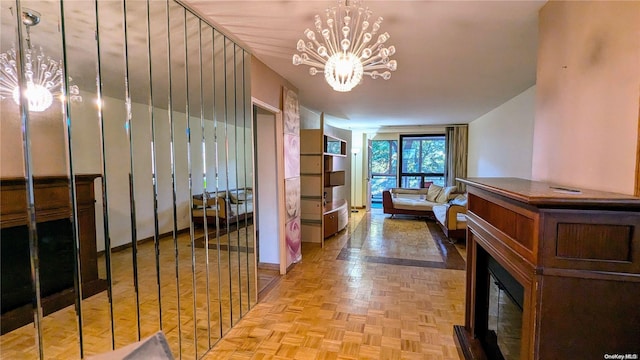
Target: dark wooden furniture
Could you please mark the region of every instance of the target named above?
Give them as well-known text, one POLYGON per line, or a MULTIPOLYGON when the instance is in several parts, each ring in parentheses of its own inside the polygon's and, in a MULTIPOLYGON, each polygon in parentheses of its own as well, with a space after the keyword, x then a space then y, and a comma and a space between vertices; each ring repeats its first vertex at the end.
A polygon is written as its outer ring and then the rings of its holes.
POLYGON ((344 199, 340 199, 327 204, 324 207, 323 217, 324 221, 324 230, 323 235, 325 239, 337 233, 346 227, 348 222, 348 218, 349 214, 347 206, 347 201, 344 199))
MULTIPOLYGON (((68 178, 63 176, 34 177, 34 198, 35 202, 40 266, 40 279, 43 314, 46 315, 74 303, 73 274, 74 268, 72 214, 70 203, 68 178)), ((0 216, 2 252, 2 303, 1 330, 2 334, 33 321, 33 312, 31 303, 32 293, 28 231, 27 227, 26 184, 23 178, 0 178, 0 216)), ((94 180, 101 175, 76 175, 76 192, 83 298, 89 297, 106 289, 106 280, 98 278, 95 219, 94 180)))
POLYGON ((588 190, 560 188, 547 183, 511 178, 469 178, 460 180, 467 185, 469 194, 467 217, 467 271, 465 325, 453 327, 459 353, 466 359, 500 358, 488 353, 487 339, 492 337, 487 327, 489 302, 488 289, 489 269, 493 264, 506 270, 522 287, 521 339, 518 359, 600 359, 606 354, 640 354, 640 238, 640 198, 625 195, 588 190))

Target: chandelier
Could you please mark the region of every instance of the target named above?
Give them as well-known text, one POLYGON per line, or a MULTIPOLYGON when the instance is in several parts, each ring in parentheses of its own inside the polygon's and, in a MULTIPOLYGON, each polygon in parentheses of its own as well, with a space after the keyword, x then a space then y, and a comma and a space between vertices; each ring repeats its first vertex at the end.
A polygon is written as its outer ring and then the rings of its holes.
POLYGON ((315 32, 309 29, 304 30, 304 34, 308 41, 299 40, 297 44, 297 50, 300 54, 293 54, 293 65, 304 64, 310 66, 309 72, 312 76, 323 72, 327 82, 335 91, 348 92, 361 82, 363 75, 368 75, 373 79, 382 78, 387 81, 391 76, 391 72, 397 69, 397 60, 390 60, 390 56, 395 54, 395 46, 385 47, 385 43, 391 37, 385 32, 375 37, 380 29, 383 18, 379 17, 372 25, 369 21, 373 11, 360 6, 360 1, 348 1, 338 1, 338 6, 326 9, 326 19, 324 23, 319 15, 315 16, 315 32))
MULTIPOLYGON (((63 84, 64 76, 61 62, 44 55, 42 48, 36 50, 32 49, 30 38, 30 27, 37 25, 40 21, 40 14, 32 10, 25 9, 22 15, 23 22, 26 26, 27 34, 26 40, 28 48, 24 50, 24 75, 26 84, 25 95, 28 100, 29 111, 36 112, 43 112, 52 105, 54 98, 59 98, 62 102, 64 93, 63 84)), ((16 56, 16 50, 13 48, 0 55, 0 100, 12 98, 16 104, 20 105, 21 98, 16 56)), ((79 94, 79 89, 77 85, 68 86, 69 100, 81 102, 82 98, 79 94)))

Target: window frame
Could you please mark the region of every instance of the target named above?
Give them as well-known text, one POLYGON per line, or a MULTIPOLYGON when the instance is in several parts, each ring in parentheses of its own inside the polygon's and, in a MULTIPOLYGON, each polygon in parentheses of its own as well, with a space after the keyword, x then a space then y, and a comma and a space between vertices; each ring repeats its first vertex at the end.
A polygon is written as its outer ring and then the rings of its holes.
MULTIPOLYGON (((420 188, 425 181, 431 181, 426 178, 441 177, 446 182, 447 166, 446 154, 447 142, 446 134, 408 134, 404 135, 402 133, 399 137, 398 152, 399 156, 398 165, 398 183, 403 185, 403 179, 406 177, 420 177, 420 188), (436 138, 444 141, 445 153, 445 158, 443 171, 442 173, 426 172, 407 172, 403 171, 404 157, 404 140, 408 138, 418 138, 422 139, 427 138, 436 138)), ((422 144, 421 142, 419 151, 418 168, 422 168, 422 144)))

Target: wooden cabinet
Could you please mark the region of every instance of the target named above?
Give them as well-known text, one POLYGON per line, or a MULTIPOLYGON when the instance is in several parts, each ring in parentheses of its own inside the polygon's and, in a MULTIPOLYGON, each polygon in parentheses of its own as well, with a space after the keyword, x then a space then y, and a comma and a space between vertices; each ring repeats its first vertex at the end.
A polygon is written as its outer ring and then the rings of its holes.
POLYGON ((474 178, 459 180, 467 184, 469 195, 467 217, 467 273, 465 325, 453 327, 460 354, 466 359, 500 359, 505 351, 516 359, 579 359, 602 358, 603 354, 640 354, 640 244, 640 198, 619 194, 561 187, 546 183, 510 178, 474 178), (492 329, 495 303, 491 290, 494 283, 521 309, 501 319, 521 338, 503 342, 500 327, 492 329))
POLYGON ((341 200, 335 201, 329 204, 325 205, 323 214, 324 226, 324 238, 330 237, 345 228, 348 223, 348 209, 346 200, 342 199, 341 200))
POLYGON ((301 199, 302 209, 301 224, 304 241, 324 243, 324 239, 333 235, 346 227, 349 218, 348 205, 344 194, 348 162, 346 160, 347 142, 341 139, 327 135, 320 129, 301 129, 301 199))
MULTIPOLYGON (((60 309, 74 303, 75 293, 73 288, 74 252, 72 217, 72 210, 69 199, 69 183, 66 176, 34 177, 34 190, 40 266, 40 285, 44 315, 60 309)), ((1 179, 0 214, 2 253, 2 334, 33 321, 33 313, 31 307, 32 290, 30 270, 29 235, 27 223, 26 188, 24 178, 1 179)), ((83 299, 106 289, 106 281, 98 278, 95 219, 94 180, 100 175, 76 175, 77 218, 80 247, 80 259, 83 299)))
POLYGON ((325 213, 323 217, 324 217, 324 238, 327 238, 333 235, 338 232, 338 225, 337 212, 333 212, 325 213))

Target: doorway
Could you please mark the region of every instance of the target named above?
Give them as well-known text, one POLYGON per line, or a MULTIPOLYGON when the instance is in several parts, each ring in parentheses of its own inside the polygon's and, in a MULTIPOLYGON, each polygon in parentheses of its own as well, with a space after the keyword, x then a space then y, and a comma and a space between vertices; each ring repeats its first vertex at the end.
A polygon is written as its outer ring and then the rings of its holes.
POLYGON ((280 197, 283 191, 279 187, 281 174, 278 170, 281 161, 278 155, 278 118, 281 118, 279 110, 266 108, 263 104, 257 105, 254 99, 253 112, 255 134, 254 143, 255 170, 256 174, 254 202, 255 206, 256 250, 258 297, 260 298, 276 283, 280 276, 282 267, 281 254, 283 246, 281 241, 282 233, 280 224, 282 220, 279 212, 273 209, 279 209, 280 197))

